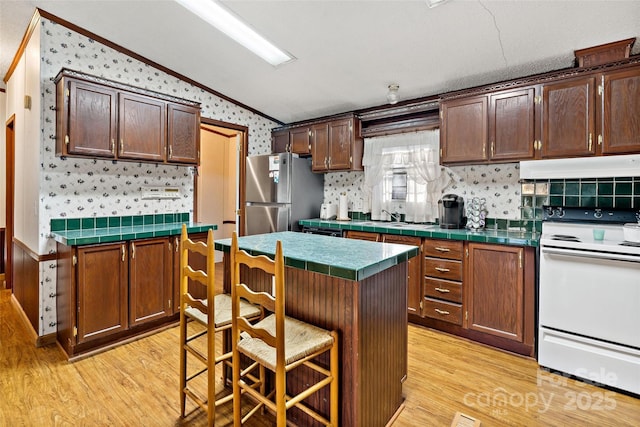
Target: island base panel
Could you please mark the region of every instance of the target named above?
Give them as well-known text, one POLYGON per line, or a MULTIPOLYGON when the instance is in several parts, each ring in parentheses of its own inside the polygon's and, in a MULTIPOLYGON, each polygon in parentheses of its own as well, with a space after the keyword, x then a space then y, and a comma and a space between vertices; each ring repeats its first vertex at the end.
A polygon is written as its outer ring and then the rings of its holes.
MULTIPOLYGON (((386 426, 403 403, 402 384, 407 374, 407 332, 406 293, 407 263, 403 262, 361 281, 352 281, 286 266, 286 310, 288 315, 329 330, 337 329, 340 337, 340 426, 386 426)), ((241 272, 241 280, 257 291, 271 291, 271 277, 258 270, 243 268, 241 272)), ((302 369, 293 372, 287 378, 288 387, 294 392, 315 380, 309 373, 302 369)), ((305 402, 322 414, 329 414, 329 390, 327 388, 305 402)), ((290 410, 287 420, 296 425, 316 425, 301 411, 290 410)), ((229 257, 225 254, 224 264, 225 274, 225 290, 230 291, 229 257)), ((328 366, 327 355, 318 359, 321 364, 328 366)))

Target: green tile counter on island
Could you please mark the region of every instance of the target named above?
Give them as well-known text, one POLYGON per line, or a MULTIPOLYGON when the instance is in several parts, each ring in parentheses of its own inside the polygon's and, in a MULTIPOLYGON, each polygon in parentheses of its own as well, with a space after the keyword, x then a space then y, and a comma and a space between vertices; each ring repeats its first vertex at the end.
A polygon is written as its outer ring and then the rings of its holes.
MULTIPOLYGON (((370 427, 385 426, 403 404, 402 384, 407 374, 407 260, 417 255, 419 249, 414 246, 370 242, 291 232, 280 232, 268 234, 239 237, 239 247, 253 254, 274 255, 276 240, 281 240, 285 259, 286 311, 288 315, 329 330, 336 329, 340 336, 340 425, 370 427)), ((255 290, 271 292, 271 276, 244 268, 241 272, 241 280, 255 290)), ((224 251, 224 289, 230 292, 230 274, 229 261, 230 239, 216 240, 216 249, 224 251)), ((326 415, 328 411, 328 390, 323 390, 327 395, 310 403, 318 411, 326 415)), ((288 376, 288 385, 294 393, 305 382, 304 373, 297 372, 298 377, 288 376)), ((310 425, 305 413, 293 412, 287 417, 296 425, 310 425)))
MULTIPOLYGON (((206 241, 206 231, 218 229, 216 225, 190 222, 188 213, 99 218, 57 219, 51 220, 51 234, 57 243, 56 296, 57 322, 57 339, 69 358, 73 359, 98 349, 105 348, 138 335, 144 334, 175 322, 179 314, 179 237, 183 223, 187 225, 190 238, 201 241, 206 241)), ((198 297, 207 297, 203 289, 194 289, 198 297)))

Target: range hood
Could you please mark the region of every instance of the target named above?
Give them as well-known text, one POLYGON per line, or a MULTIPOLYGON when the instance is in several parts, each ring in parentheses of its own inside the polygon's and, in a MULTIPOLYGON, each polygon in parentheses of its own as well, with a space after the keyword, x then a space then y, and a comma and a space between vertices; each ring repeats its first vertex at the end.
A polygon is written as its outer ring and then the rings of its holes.
POLYGON ((520 179, 551 179, 574 178, 594 178, 617 177, 636 177, 640 176, 640 154, 636 155, 626 155, 557 159, 525 161, 520 161, 520 179))

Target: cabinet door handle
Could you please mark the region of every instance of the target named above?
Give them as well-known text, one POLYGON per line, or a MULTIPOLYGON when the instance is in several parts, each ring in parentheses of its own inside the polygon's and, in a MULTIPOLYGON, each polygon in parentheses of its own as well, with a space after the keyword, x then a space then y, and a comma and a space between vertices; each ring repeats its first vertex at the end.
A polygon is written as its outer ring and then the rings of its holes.
POLYGON ((448 311, 442 310, 436 308, 435 310, 438 314, 445 315, 449 315, 450 313, 448 311))
POLYGON ((115 141, 113 138, 111 141, 111 150, 112 154, 116 155, 115 154, 115 141))
POLYGON ((495 142, 493 141, 491 141, 490 151, 491 153, 491 157, 495 156, 494 155, 495 147, 495 142))
POLYGON ((441 247, 435 247, 434 249, 440 252, 450 252, 450 249, 441 247))
POLYGON ((131 258, 134 259, 135 259, 135 243, 133 242, 132 241, 131 246, 132 251, 131 258))
POLYGON ((121 245, 122 255, 122 260, 124 263, 125 259, 125 245, 123 244, 121 245))
POLYGON ((123 151, 123 140, 121 137, 120 142, 120 153, 124 152, 123 151))
POLYGON ((449 289, 436 287, 435 290, 442 293, 450 293, 450 290, 449 289))
POLYGON ((179 250, 179 242, 177 237, 175 237, 175 252, 177 253, 179 250))
POLYGON ((436 270, 440 272, 449 272, 450 270, 451 269, 439 267, 435 267, 436 270))

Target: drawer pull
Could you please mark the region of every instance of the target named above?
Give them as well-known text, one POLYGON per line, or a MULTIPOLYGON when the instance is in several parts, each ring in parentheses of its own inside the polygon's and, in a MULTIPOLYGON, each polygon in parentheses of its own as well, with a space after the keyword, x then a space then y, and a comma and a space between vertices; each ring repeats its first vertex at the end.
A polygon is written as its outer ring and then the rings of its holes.
POLYGON ((442 310, 435 308, 435 310, 438 314, 445 315, 449 315, 450 313, 448 311, 442 310))
POLYGON ((440 272, 449 272, 450 270, 451 269, 439 267, 435 267, 436 270, 440 272))
POLYGON ((435 247, 434 249, 440 252, 450 252, 450 249, 441 247, 435 247))
POLYGON ((436 287, 435 290, 442 293, 449 293, 450 291, 449 289, 436 287))

